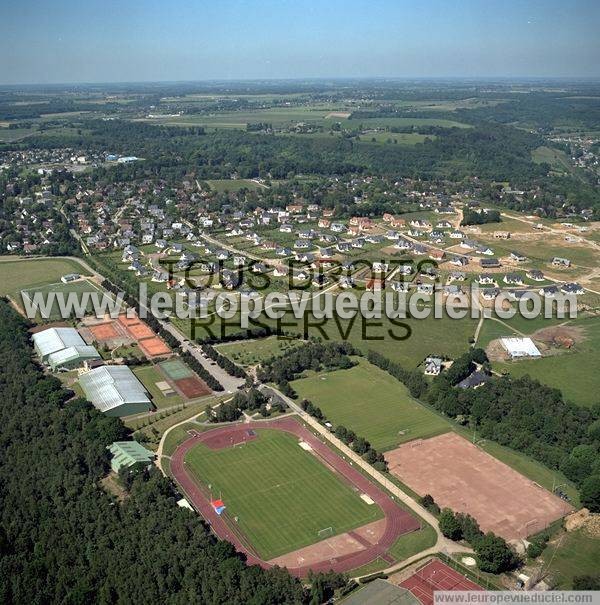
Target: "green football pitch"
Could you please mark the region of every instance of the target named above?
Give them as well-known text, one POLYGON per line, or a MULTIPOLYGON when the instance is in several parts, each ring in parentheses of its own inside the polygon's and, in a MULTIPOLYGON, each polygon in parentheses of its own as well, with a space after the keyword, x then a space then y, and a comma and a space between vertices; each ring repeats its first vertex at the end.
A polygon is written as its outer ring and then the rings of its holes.
POLYGON ((406 387, 386 372, 371 364, 361 357, 358 364, 350 369, 314 374, 291 383, 301 398, 305 398, 317 405, 334 425, 342 425, 368 440, 378 450, 391 449, 403 442, 419 438, 431 437, 450 430, 451 426, 446 420, 410 397, 406 387))
POLYGON ((330 536, 342 533, 384 517, 378 505, 365 503, 358 493, 321 462, 314 454, 301 448, 296 437, 278 430, 260 429, 257 433, 257 438, 241 446, 212 450, 200 443, 186 454, 187 467, 206 490, 209 485, 213 498, 221 497, 226 507, 226 513, 231 523, 235 522, 262 559, 268 560, 319 541, 325 537, 323 530, 331 528, 330 536))
MULTIPOLYGON (((38 286, 25 290, 21 290, 21 300, 17 301, 27 309, 26 303, 28 300, 30 305, 36 293, 40 293, 44 300, 52 293, 61 294, 65 297, 66 310, 70 312, 66 317, 62 316, 60 305, 56 299, 52 300, 52 305, 46 310, 49 311, 47 319, 53 320, 64 319, 71 317, 75 317, 75 311, 77 307, 70 307, 67 297, 72 294, 76 294, 77 302, 84 293, 96 293, 100 298, 104 291, 90 280, 86 279, 76 281, 67 283, 60 282, 38 286)), ((93 303, 89 299, 84 311, 88 314, 94 311, 93 303)), ((41 317, 41 307, 37 313, 37 317, 41 317)))

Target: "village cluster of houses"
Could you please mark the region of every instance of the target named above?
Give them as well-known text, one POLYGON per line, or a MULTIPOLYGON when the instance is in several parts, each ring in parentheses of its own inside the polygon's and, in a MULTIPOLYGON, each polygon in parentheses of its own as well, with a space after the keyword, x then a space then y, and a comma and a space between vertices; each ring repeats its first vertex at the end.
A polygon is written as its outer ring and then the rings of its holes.
MULTIPOLYGON (((351 195, 355 216, 307 200, 302 192, 292 193, 292 201, 282 204, 283 195, 275 195, 264 189, 252 192, 255 204, 248 204, 248 193, 232 192, 220 194, 199 185, 194 179, 183 179, 176 187, 161 180, 149 179, 132 184, 119 182, 88 188, 79 183, 61 207, 85 245, 92 250, 120 250, 128 268, 141 278, 161 283, 168 280, 168 272, 141 250, 150 245, 151 250, 175 258, 174 270, 183 270, 202 258, 200 271, 208 274, 217 272, 220 260, 228 264, 223 271, 225 287, 238 288, 235 269, 246 264, 248 259, 266 261, 253 264, 252 271, 282 277, 289 273, 284 261, 292 258, 315 268, 327 270, 329 261, 350 261, 362 249, 387 248, 390 256, 400 252, 451 266, 445 287, 450 293, 459 291, 465 268, 475 260, 483 272, 480 283, 485 286, 486 272, 500 268, 501 262, 490 247, 472 238, 456 225, 457 204, 477 209, 472 191, 448 194, 426 188, 417 190, 413 181, 384 182, 368 175, 344 180, 334 176, 326 185, 319 185, 319 193, 341 191, 351 195), (380 196, 396 199, 399 195, 427 218, 383 212, 380 217, 360 215, 360 207, 370 201, 370 187, 380 196), (270 202, 261 204, 262 195, 270 202)), ((6 246, 8 252, 35 253, 40 244, 51 241, 57 209, 46 174, 42 174, 42 185, 29 195, 16 195, 17 205, 14 224, 20 236, 6 246), (49 212, 40 217, 40 203, 49 212)), ((73 149, 21 152, 11 159, 25 162, 70 162, 80 156, 73 149)), ((521 272, 509 271, 500 278, 493 274, 487 296, 492 296, 499 284, 516 289, 526 286, 521 272)), ((374 279, 366 284, 372 288, 389 287, 399 291, 408 289, 409 274, 396 270, 393 280, 374 279)), ((544 287, 545 295, 552 296, 554 291, 581 292, 577 284, 544 287)), ((419 292, 429 292, 433 286, 426 281, 431 275, 418 275, 413 285, 419 292)), ((339 286, 345 289, 357 285, 349 269, 339 279, 339 286)), ((532 269, 525 274, 531 281, 545 281, 542 270, 532 269)), ((528 257, 513 250, 509 256, 511 264, 525 263, 528 257)), ((548 261, 555 267, 570 267, 569 258, 555 258, 548 261)), ((499 230, 492 233, 496 239, 509 240, 511 232, 499 230)), ((330 283, 325 275, 312 278, 317 288, 330 283)), ((99 159, 114 160, 111 154, 101 153, 99 159)), ((9 183, 7 194, 15 194, 17 189, 9 183)), ((94 160, 96 156, 80 152, 81 157, 94 160)), ((304 275, 300 272, 293 278, 300 280, 315 272, 304 275)))

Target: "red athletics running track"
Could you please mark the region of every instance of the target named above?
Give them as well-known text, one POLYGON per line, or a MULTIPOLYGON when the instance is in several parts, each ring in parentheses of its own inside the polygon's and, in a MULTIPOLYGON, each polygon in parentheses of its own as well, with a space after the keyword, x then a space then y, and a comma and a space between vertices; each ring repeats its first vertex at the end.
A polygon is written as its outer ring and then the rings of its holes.
POLYGON ((345 572, 362 566, 385 554, 401 535, 420 529, 420 524, 417 519, 399 507, 387 494, 340 457, 318 439, 298 421, 289 417, 276 420, 239 424, 216 428, 190 437, 179 446, 171 458, 170 465, 172 474, 194 506, 211 526, 217 536, 232 543, 238 552, 246 554, 248 564, 257 564, 264 568, 270 568, 270 564, 262 560, 244 544, 231 530, 223 518, 216 514, 208 499, 198 487, 193 477, 187 472, 184 462, 187 452, 200 442, 217 450, 252 438, 247 435, 248 430, 258 430, 265 428, 281 430, 292 434, 310 445, 324 463, 331 466, 350 483, 369 496, 385 513, 385 529, 378 543, 374 544, 363 550, 333 559, 327 559, 309 566, 290 568, 289 572, 299 577, 306 577, 309 570, 345 572))

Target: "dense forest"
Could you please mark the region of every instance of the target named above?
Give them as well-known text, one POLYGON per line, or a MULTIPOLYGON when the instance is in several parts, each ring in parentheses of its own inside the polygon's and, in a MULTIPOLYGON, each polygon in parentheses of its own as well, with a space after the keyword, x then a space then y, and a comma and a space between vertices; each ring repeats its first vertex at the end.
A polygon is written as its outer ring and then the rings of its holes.
POLYGON ((32 360, 27 327, 5 300, 0 300, 0 445, 3 455, 0 461, 0 600, 4 603, 180 603, 301 603, 311 599, 300 583, 279 568, 269 571, 247 566, 229 543, 214 539, 196 514, 177 507, 172 485, 156 471, 140 475, 130 481, 128 496, 121 504, 98 485, 108 469, 107 444, 128 437, 121 420, 104 416, 83 400, 66 401, 68 395, 56 378, 44 375, 32 360))

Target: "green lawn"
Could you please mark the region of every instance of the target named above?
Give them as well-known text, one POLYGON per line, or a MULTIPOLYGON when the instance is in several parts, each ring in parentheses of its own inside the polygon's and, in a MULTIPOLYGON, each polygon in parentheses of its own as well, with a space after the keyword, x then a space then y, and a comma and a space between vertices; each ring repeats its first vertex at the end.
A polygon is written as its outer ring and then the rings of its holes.
MULTIPOLYGON (((540 269, 546 273, 561 275, 566 280, 576 280, 575 266, 568 269, 558 269, 550 265, 552 258, 557 257, 564 257, 569 259, 577 266, 588 268, 596 268, 600 262, 600 252, 584 244, 573 244, 565 242, 555 235, 534 240, 523 241, 503 240, 490 240, 489 235, 485 242, 494 250, 497 255, 502 256, 508 255, 514 249, 527 256, 530 261, 527 265, 540 269)), ((503 230, 502 223, 498 224, 498 230, 503 230)))
POLYGON ((518 336, 518 333, 510 329, 507 325, 491 319, 485 319, 479 334, 477 343, 477 347, 485 349, 489 345, 492 340, 503 337, 507 337, 518 336))
POLYGON ((546 163, 550 165, 552 169, 562 173, 569 173, 573 171, 573 169, 565 152, 564 151, 544 146, 541 146, 532 151, 532 158, 534 162, 539 164, 546 163))
POLYGON ((302 342, 297 339, 279 338, 276 336, 271 336, 266 338, 247 341, 232 342, 219 345, 216 347, 219 352, 235 362, 245 366, 258 364, 274 356, 278 356, 289 351, 302 342))
POLYGON ((506 370, 513 376, 519 376, 528 375, 547 385, 560 389, 566 399, 578 405, 587 406, 600 402, 600 318, 587 318, 574 321, 572 325, 581 326, 585 331, 585 340, 577 344, 570 350, 557 355, 550 356, 539 359, 526 359, 494 364, 494 368, 500 371, 506 370))
POLYGON ((571 589, 574 576, 583 575, 593 575, 598 574, 600 557, 600 538, 592 538, 582 530, 562 534, 546 548, 543 557, 545 562, 548 566, 552 578, 560 589, 571 589))
POLYGON ((452 429, 450 423, 411 398, 406 388, 392 376, 361 358, 358 365, 348 370, 341 370, 315 375, 297 380, 291 383, 301 398, 309 399, 318 406, 332 423, 343 425, 368 440, 378 450, 390 449, 405 441, 437 435, 452 429))
POLYGON ((150 394, 154 405, 159 409, 181 404, 183 400, 177 393, 170 396, 165 396, 155 383, 167 380, 154 365, 147 365, 133 368, 134 375, 135 374, 150 394))
POLYGON ((246 179, 215 179, 206 181, 213 191, 221 192, 225 191, 236 192, 243 188, 250 189, 248 190, 262 189, 261 185, 253 181, 246 179))
MULTIPOLYGON (((83 279, 75 282, 65 283, 60 282, 36 286, 28 289, 24 289, 17 299, 18 303, 25 308, 25 299, 32 301, 36 293, 42 293, 44 299, 52 293, 64 294, 65 310, 70 312, 70 317, 76 317, 77 306, 69 306, 69 301, 67 297, 72 293, 77 295, 76 302, 80 301, 84 302, 82 296, 86 293, 97 293, 99 296, 103 291, 99 286, 87 279, 83 279)), ((49 311, 49 317, 43 318, 52 320, 65 319, 68 317, 63 317, 59 303, 55 299, 49 311)), ((85 308, 86 313, 92 313, 94 308, 92 302, 88 300, 88 304, 85 308)), ((41 306, 37 314, 37 318, 42 318, 41 313, 41 306)))
MULTIPOLYGON (((469 338, 473 336, 478 321, 469 317, 458 320, 451 319, 446 316, 440 319, 433 318, 397 320, 395 325, 385 316, 380 320, 362 320, 361 315, 352 320, 328 320, 324 325, 320 325, 319 321, 307 315, 306 327, 308 335, 337 341, 348 340, 365 354, 372 349, 407 368, 415 368, 429 355, 434 354, 456 358, 469 349, 469 338)), ((281 329, 288 332, 302 333, 305 327, 302 320, 295 319, 292 313, 288 313, 282 320, 281 329)), ((224 334, 239 333, 239 316, 225 322, 224 334)), ((195 338, 204 338, 210 333, 197 322, 195 332, 195 338)), ((187 334, 191 335, 190 321, 174 321, 187 334)), ((211 329, 214 334, 220 334, 221 324, 215 316, 211 329)), ((260 321, 273 328, 277 327, 277 321, 261 316, 260 321)))
POLYGON ((8 295, 16 299, 22 289, 30 288, 59 282, 62 275, 70 273, 78 273, 84 276, 90 274, 78 263, 68 259, 60 259, 5 260, 0 260, 0 295, 4 296, 8 295))
POLYGON ((278 430, 260 429, 256 440, 247 442, 246 446, 212 450, 201 444, 189 451, 186 457, 187 466, 204 485, 211 484, 213 495, 220 494, 227 508, 226 513, 231 521, 237 516, 239 527, 263 559, 267 560, 319 541, 318 531, 331 526, 334 534, 342 533, 381 518, 384 513, 375 505, 367 505, 353 490, 311 453, 300 448, 296 437, 278 430))

